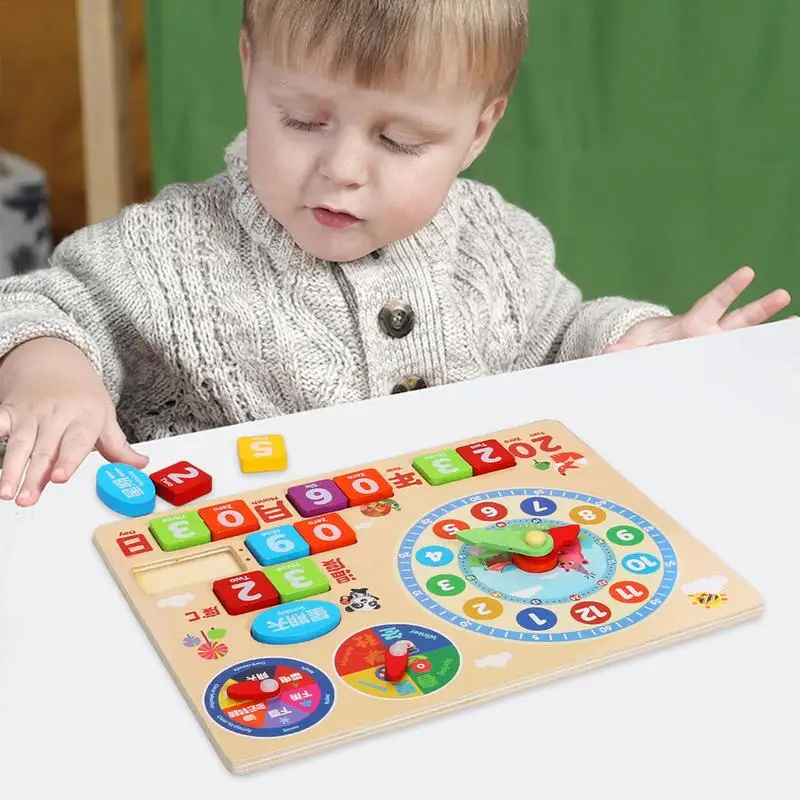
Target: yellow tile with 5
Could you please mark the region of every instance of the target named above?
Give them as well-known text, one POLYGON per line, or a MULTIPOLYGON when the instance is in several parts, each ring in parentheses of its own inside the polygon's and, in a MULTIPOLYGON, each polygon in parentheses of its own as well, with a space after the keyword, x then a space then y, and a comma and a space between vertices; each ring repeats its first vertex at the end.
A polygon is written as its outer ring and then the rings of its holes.
POLYGON ((285 470, 287 466, 287 453, 283 437, 277 433, 252 437, 243 437, 238 439, 238 453, 242 472, 256 472, 285 470))

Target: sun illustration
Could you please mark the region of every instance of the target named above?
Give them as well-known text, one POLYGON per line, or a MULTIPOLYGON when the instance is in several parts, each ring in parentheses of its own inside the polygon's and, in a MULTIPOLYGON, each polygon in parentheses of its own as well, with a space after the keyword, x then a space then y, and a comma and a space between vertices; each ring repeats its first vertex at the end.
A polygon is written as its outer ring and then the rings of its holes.
POLYGON ((691 595, 690 595, 693 605, 699 605, 708 608, 712 608, 720 606, 727 602, 727 596, 725 593, 709 592, 697 592, 691 595))

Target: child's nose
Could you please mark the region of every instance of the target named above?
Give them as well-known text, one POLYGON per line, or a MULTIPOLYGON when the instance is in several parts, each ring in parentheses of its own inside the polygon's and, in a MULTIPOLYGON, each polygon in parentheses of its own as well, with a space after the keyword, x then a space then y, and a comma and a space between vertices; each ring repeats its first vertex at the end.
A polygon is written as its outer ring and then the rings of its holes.
POLYGON ((320 164, 320 171, 324 177, 341 186, 350 187, 363 185, 367 179, 367 168, 366 155, 360 145, 354 141, 352 137, 339 137, 328 146, 323 153, 320 164))

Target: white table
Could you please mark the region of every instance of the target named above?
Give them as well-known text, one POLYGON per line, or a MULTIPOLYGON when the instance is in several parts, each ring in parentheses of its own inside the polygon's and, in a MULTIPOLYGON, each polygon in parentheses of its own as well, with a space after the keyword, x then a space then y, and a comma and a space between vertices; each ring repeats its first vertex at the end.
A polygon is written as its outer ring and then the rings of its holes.
POLYGON ((0 793, 10 798, 58 797, 69 786, 82 797, 214 800, 228 796, 335 799, 495 797, 610 798, 789 796, 796 790, 798 691, 797 641, 800 616, 797 536, 800 510, 800 320, 789 320, 737 332, 361 403, 143 445, 153 469, 183 458, 206 465, 214 451, 215 497, 424 448, 542 418, 558 418, 765 594, 767 610, 761 619, 440 718, 247 777, 233 777, 224 768, 94 549, 90 535, 98 525, 115 518, 96 501, 93 480, 101 460, 94 454, 66 487, 50 487, 39 505, 26 511, 5 503, 0 510, 0 793), (235 457, 235 438, 267 431, 284 433, 291 453, 288 473, 242 475, 235 457), (80 609, 81 625, 62 625, 61 612, 80 609))

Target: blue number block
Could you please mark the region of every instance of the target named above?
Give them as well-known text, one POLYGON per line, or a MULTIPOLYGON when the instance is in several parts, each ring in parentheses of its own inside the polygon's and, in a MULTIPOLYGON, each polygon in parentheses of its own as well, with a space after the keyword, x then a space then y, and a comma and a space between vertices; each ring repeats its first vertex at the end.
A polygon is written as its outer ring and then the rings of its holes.
POLYGON ((145 473, 128 465, 117 463, 110 463, 99 468, 96 475, 96 492, 100 500, 108 507, 114 511, 125 516, 136 517, 149 514, 154 510, 156 498, 155 485, 145 473))
POLYGON ((269 566, 308 556, 310 552, 310 546, 291 525, 284 525, 249 534, 245 540, 245 544, 254 557, 261 566, 269 566))
POLYGON ((299 600, 270 608, 256 616, 251 625, 251 635, 255 640, 265 644, 293 644, 309 641, 325 634, 337 627, 341 621, 341 612, 338 606, 326 601, 299 600))

